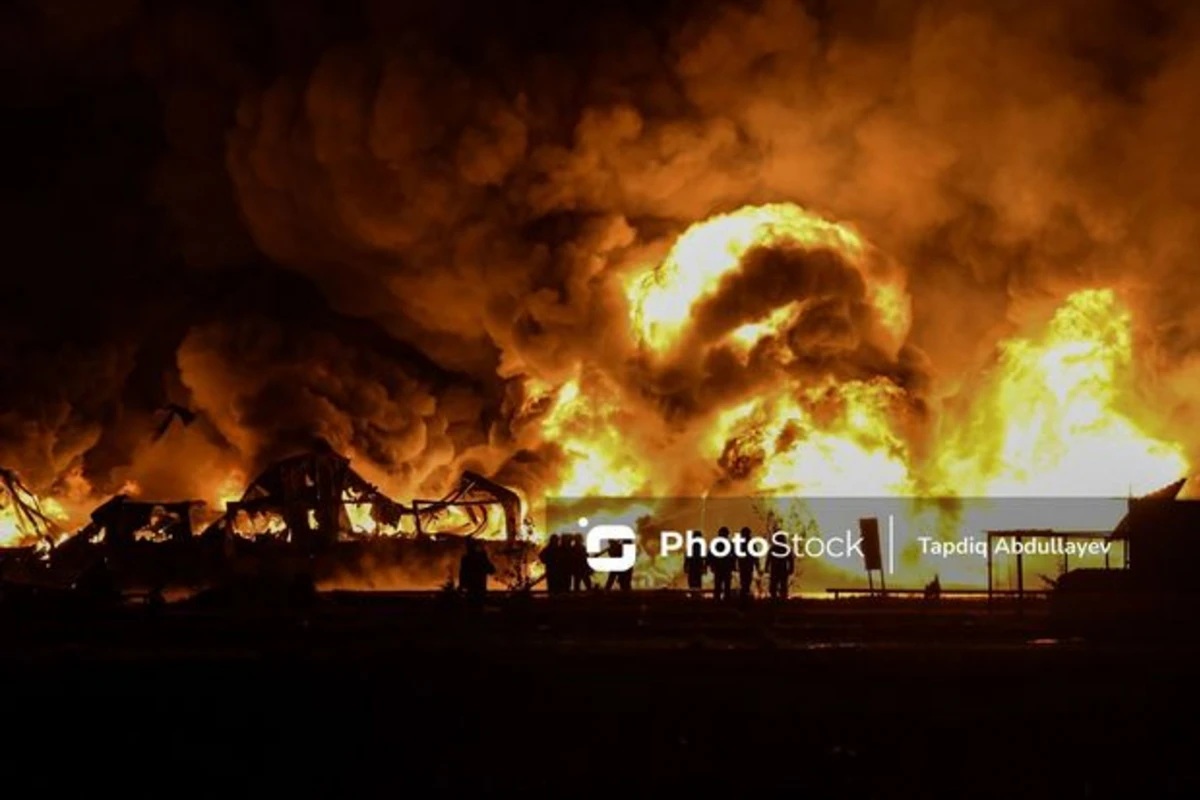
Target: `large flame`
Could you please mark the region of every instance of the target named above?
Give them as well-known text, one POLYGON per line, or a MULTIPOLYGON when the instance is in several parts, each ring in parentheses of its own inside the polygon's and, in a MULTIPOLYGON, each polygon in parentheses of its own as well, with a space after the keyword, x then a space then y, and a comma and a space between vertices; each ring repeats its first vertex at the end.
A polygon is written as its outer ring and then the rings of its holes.
MULTIPOLYGON (((658 352, 669 348, 686 328, 693 306, 716 291, 725 277, 739 270, 743 257, 753 248, 788 243, 837 252, 851 264, 862 263, 870 249, 857 232, 844 225, 833 223, 792 204, 778 203, 759 206, 748 206, 731 213, 719 215, 691 226, 679 238, 661 263, 646 271, 633 275, 626 288, 630 298, 631 323, 638 338, 658 352)), ((898 336, 907 330, 910 312, 894 283, 876 282, 870 285, 871 297, 888 329, 898 336)), ((785 305, 758 322, 749 323, 730 334, 733 340, 745 344, 778 330, 793 317, 794 307, 785 305)))
POLYGON ((608 382, 596 380, 585 392, 579 379, 573 379, 558 389, 552 408, 542 424, 546 440, 558 443, 568 460, 555 485, 547 490, 547 496, 570 497, 604 496, 619 497, 638 493, 646 484, 645 463, 638 454, 631 451, 629 441, 624 437, 619 400, 608 382))
MULTIPOLYGON (((998 346, 994 367, 974 391, 965 417, 943 409, 926 457, 916 458, 905 435, 908 400, 904 389, 885 377, 807 385, 783 376, 771 389, 722 411, 694 450, 748 495, 805 496, 1120 496, 1152 490, 1187 474, 1189 466, 1180 445, 1155 439, 1125 399, 1134 377, 1133 318, 1112 290, 1092 288, 1070 294, 1039 336, 1007 340, 998 346)), ((679 238, 663 262, 633 276, 627 284, 634 338, 658 353, 669 349, 687 333, 692 308, 739 268, 750 249, 788 241, 837 251, 851 265, 861 264, 870 246, 855 232, 788 204, 749 207, 693 225, 679 238)), ((585 391, 577 379, 561 387, 542 427, 547 439, 558 443, 569 461, 547 495, 615 497, 653 490, 671 492, 681 487, 655 486, 665 453, 639 450, 623 419, 621 398, 598 380, 585 391)), ((904 336, 909 326, 909 300, 902 286, 892 281, 867 280, 868 294, 887 331, 904 336)), ((732 331, 728 342, 747 348, 787 327, 799 311, 791 304, 732 331)), ((644 556, 638 585, 678 584, 678 571, 644 556)), ((908 564, 899 579, 927 579, 935 569, 919 562, 908 564)), ((982 582, 982 564, 950 578, 982 582)))
POLYGON ((735 474, 744 473, 754 477, 753 491, 778 495, 839 496, 900 496, 914 493, 905 443, 892 429, 892 408, 899 402, 900 389, 888 381, 881 379, 869 382, 850 382, 803 389, 792 394, 786 386, 782 392, 746 403, 723 414, 710 440, 711 451, 735 474))
POLYGON ((1120 305, 1114 291, 1092 289, 1070 294, 1039 338, 1010 340, 1001 344, 998 366, 977 396, 969 419, 957 427, 944 448, 943 474, 952 476, 954 490, 984 496, 1010 495, 1115 496, 1145 493, 1181 478, 1189 469, 1182 447, 1147 436, 1122 399, 1133 379, 1132 314, 1120 305))

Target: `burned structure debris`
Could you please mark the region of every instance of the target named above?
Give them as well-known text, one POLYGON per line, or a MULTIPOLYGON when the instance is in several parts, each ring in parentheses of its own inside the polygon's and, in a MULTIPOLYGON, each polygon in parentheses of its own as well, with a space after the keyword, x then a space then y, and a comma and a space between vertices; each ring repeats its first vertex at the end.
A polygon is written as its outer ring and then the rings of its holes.
POLYGON ((70 586, 100 563, 112 570, 125 590, 157 591, 169 585, 210 586, 235 577, 302 575, 318 581, 346 580, 354 585, 439 585, 451 578, 466 537, 477 537, 501 560, 520 557, 522 500, 515 492, 474 472, 465 471, 450 492, 438 499, 415 499, 408 505, 395 501, 351 467, 350 460, 324 445, 273 462, 251 481, 241 497, 227 505, 214 520, 204 501, 188 500, 154 502, 120 493, 94 509, 86 526, 64 536, 13 471, 0 471, 8 524, 19 525, 23 547, 6 549, 3 562, 41 560, 45 572, 40 578, 49 584, 70 586))
POLYGON ((139 541, 158 542, 186 542, 193 536, 192 517, 194 509, 204 504, 195 500, 158 503, 134 500, 126 495, 118 495, 92 511, 91 522, 73 537, 91 543, 103 542, 113 549, 124 549, 139 541))
POLYGON ((254 479, 240 500, 228 504, 225 513, 205 531, 207 535, 232 535, 240 533, 247 522, 256 533, 277 534, 301 549, 315 551, 329 548, 345 533, 354 531, 349 509, 366 509, 372 528, 397 529, 407 509, 389 498, 350 467, 349 460, 330 450, 321 450, 296 455, 275 463, 254 479))
POLYGON ((349 460, 331 450, 320 449, 291 456, 272 465, 253 480, 241 499, 228 505, 225 513, 206 530, 206 535, 278 536, 306 551, 324 551, 340 541, 358 540, 375 535, 405 535, 424 536, 441 533, 511 540, 519 535, 521 499, 515 492, 468 470, 449 494, 437 500, 415 499, 409 507, 393 500, 351 468, 349 460))

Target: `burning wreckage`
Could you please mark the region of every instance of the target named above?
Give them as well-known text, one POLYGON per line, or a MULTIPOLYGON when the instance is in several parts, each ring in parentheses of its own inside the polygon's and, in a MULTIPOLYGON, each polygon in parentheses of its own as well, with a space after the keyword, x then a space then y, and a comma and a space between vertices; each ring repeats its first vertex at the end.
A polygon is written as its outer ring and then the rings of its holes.
POLYGON ((204 501, 151 502, 119 494, 92 511, 90 523, 65 536, 14 472, 0 469, 0 488, 4 493, 6 518, 36 544, 0 549, 0 581, 73 587, 101 565, 125 591, 201 588, 232 580, 304 578, 331 588, 435 588, 453 580, 468 536, 482 541, 498 567, 497 578, 516 588, 529 582, 526 566, 533 556, 533 545, 526 538, 521 498, 515 492, 471 471, 464 471, 454 489, 438 500, 415 499, 407 506, 392 499, 356 472, 348 459, 325 447, 276 461, 251 482, 240 499, 226 504, 224 512, 196 533, 196 520, 203 516, 204 501))

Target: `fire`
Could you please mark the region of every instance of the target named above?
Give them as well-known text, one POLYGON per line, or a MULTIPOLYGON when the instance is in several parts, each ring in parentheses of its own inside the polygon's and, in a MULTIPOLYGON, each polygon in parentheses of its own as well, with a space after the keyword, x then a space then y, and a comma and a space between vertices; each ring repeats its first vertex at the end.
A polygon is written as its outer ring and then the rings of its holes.
MULTIPOLYGON (((1086 289, 1069 295, 1041 333, 999 343, 994 366, 973 393, 966 415, 935 406, 935 421, 920 455, 912 447, 911 432, 924 423, 913 417, 914 401, 902 386, 885 377, 804 383, 783 373, 769 389, 720 411, 691 451, 748 495, 816 497, 1021 496, 1120 496, 1152 490, 1189 473, 1182 446, 1151 437, 1139 412, 1125 401, 1134 382, 1133 317, 1110 289, 1086 289)), ((863 272, 867 295, 884 329, 902 341, 910 326, 911 308, 903 283, 881 279, 869 268, 870 246, 854 231, 787 203, 748 207, 695 224, 685 231, 662 262, 626 282, 634 338, 657 353, 668 350, 682 339, 696 303, 714 294, 752 248, 784 242, 834 250, 863 272)), ((678 491, 680 486, 654 484, 666 460, 674 456, 636 441, 618 392, 600 376, 586 374, 559 387, 543 420, 544 439, 557 443, 569 459, 546 496, 615 497, 678 491)), ((744 351, 787 329, 804 309, 791 302, 729 333, 726 340, 744 351)), ((677 584, 679 566, 640 558, 634 576, 640 587, 677 584)), ((898 580, 929 579, 933 566, 909 563, 898 580)), ((942 578, 981 581, 982 573, 947 575, 943 567, 942 578)), ((923 517, 926 531, 940 522, 923 517)))
MULTIPOLYGON (((694 224, 680 236, 662 263, 635 275, 626 285, 634 331, 642 342, 659 351, 668 349, 686 328, 693 305, 716 291, 724 278, 739 269, 742 259, 752 248, 784 243, 835 251, 865 272, 869 247, 853 229, 821 218, 794 204, 781 203, 747 207, 694 224)), ((647 469, 647 461, 627 437, 628 426, 618 393, 601 376, 589 375, 572 380, 559 388, 541 426, 545 440, 557 443, 570 459, 547 496, 619 496, 660 489, 647 469)), ((870 279, 867 290, 886 330, 900 336, 909 326, 908 298, 897 284, 870 279)), ((730 343, 746 350, 765 337, 779 334, 802 311, 799 302, 787 302, 757 321, 742 325, 727 336, 730 343)), ((837 455, 848 456, 845 444, 828 435, 822 443, 810 438, 807 451, 800 447, 790 457, 782 453, 767 481, 783 484, 798 470, 797 459, 808 459, 814 447, 822 452, 824 461, 832 464, 837 455)), ((802 414, 787 398, 772 398, 756 415, 777 415, 780 428, 774 435, 794 438, 798 428, 787 421, 802 414)), ((895 474, 894 455, 866 455, 854 462, 887 461, 890 472, 895 474)), ((860 427, 868 423, 860 410, 854 411, 854 423, 860 427)), ((530 380, 530 389, 545 388, 537 380, 530 380)))
POLYGON ((1122 403, 1122 390, 1133 382, 1132 314, 1120 305, 1112 290, 1091 289, 1071 294, 1053 317, 1042 337, 1013 339, 1001 345, 998 365, 973 405, 973 414, 948 440, 941 469, 957 492, 985 496, 1013 495, 1110 496, 1145 493, 1184 476, 1190 467, 1180 446, 1149 437, 1122 403))
POLYGON ((854 382, 804 390, 795 396, 783 393, 749 402, 722 415, 709 442, 710 452, 735 472, 754 478, 753 493, 822 496, 901 496, 914 492, 905 445, 892 428, 893 407, 902 402, 901 391, 894 384, 882 379, 872 382, 854 382))
POLYGON ((222 511, 226 510, 229 504, 236 502, 241 499, 245 490, 246 480, 244 473, 234 470, 229 473, 219 485, 216 490, 216 508, 222 511))
POLYGON ((17 546, 25 539, 26 535, 24 528, 20 523, 15 513, 11 507, 5 507, 0 513, 0 547, 10 547, 17 546))
POLYGON ((373 517, 371 505, 366 503, 348 503, 344 506, 352 529, 355 533, 366 534, 374 534, 381 528, 373 517))
POLYGON ((603 496, 623 496, 637 493, 647 482, 638 456, 630 453, 630 445, 623 433, 622 415, 610 387, 597 382, 593 392, 584 392, 581 388, 580 379, 567 382, 558 392, 554 405, 543 422, 542 429, 546 440, 558 443, 570 460, 555 486, 547 490, 547 496, 570 497, 603 496))
POLYGON ((232 529, 236 535, 250 539, 256 536, 277 536, 287 531, 287 523, 281 515, 273 512, 250 514, 243 510, 238 513, 232 520, 232 529))
POLYGON ((13 547, 46 543, 47 539, 55 534, 58 524, 68 521, 68 515, 61 503, 50 497, 42 498, 27 489, 15 479, 5 480, 0 496, 0 547, 13 547))
POLYGON ((795 318, 796 310, 788 305, 775 310, 766 318, 758 322, 748 323, 734 330, 730 335, 731 340, 744 348, 749 348, 766 336, 772 335, 782 330, 795 318))
MULTIPOLYGON (((811 249, 828 249, 841 254, 850 264, 863 265, 870 250, 857 232, 844 225, 833 223, 788 202, 756 206, 750 206, 694 224, 681 235, 660 265, 633 276, 625 288, 630 300, 631 323, 637 337, 657 352, 668 349, 686 328, 693 307, 704 298, 715 293, 724 278, 738 270, 746 253, 753 248, 792 242, 811 249)), ((868 290, 886 328, 896 337, 908 329, 909 310, 903 293, 892 283, 873 281, 868 290)), ((776 333, 795 315, 795 303, 780 307, 761 320, 743 326, 732 333, 731 340, 746 346, 764 335, 776 333)))

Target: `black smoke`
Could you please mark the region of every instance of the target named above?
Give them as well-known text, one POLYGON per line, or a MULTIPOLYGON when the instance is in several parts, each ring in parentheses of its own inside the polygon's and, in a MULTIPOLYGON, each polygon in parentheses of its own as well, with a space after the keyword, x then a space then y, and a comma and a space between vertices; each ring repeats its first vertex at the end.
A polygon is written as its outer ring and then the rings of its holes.
POLYGON ((0 459, 42 490, 74 474, 104 493, 128 478, 200 492, 147 444, 167 402, 198 412, 193 444, 212 464, 250 469, 319 435, 394 480, 396 490, 436 491, 465 464, 536 486, 561 458, 540 437, 526 379, 562 382, 584 365, 611 375, 626 395, 630 416, 684 428, 763 376, 717 346, 667 367, 640 361, 630 337, 618 278, 662 255, 687 224, 747 203, 791 201, 854 226, 904 267, 913 305, 913 329, 898 354, 878 342, 860 277, 834 258, 781 251, 755 254, 727 291, 698 309, 695 336, 723 331, 782 297, 819 296, 785 336, 793 370, 842 378, 886 375, 901 384, 919 407, 970 391, 970 379, 1000 338, 1039 320, 1071 289, 1113 285, 1137 308, 1142 363, 1159 381, 1145 399, 1173 431, 1190 421, 1199 343, 1192 248, 1198 217, 1196 13, 1189 3, 983 2, 467 3, 32 1, 0 11, 9 141, 3 201, 8 263, 0 303, 0 459))

